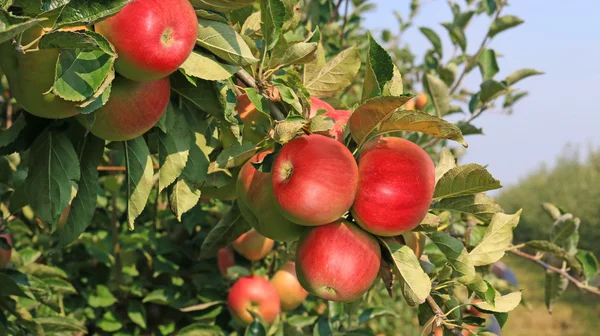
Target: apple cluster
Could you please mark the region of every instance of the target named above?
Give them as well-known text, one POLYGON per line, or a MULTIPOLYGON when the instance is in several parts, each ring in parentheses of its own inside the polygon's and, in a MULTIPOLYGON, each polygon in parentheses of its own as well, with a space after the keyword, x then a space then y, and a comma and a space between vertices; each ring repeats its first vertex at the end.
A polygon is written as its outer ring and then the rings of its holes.
MULTIPOLYGON (((95 121, 91 129, 91 133, 105 140, 118 141, 130 140, 143 134, 156 124, 167 107, 170 97, 170 84, 168 76, 179 68, 192 52, 196 42, 198 30, 197 18, 194 9, 188 0, 137 0, 129 3, 115 15, 107 18, 91 26, 66 27, 59 30, 86 32, 94 30, 110 42, 118 55, 114 65, 117 74, 111 84, 109 101, 95 112, 95 121)), ((42 49, 36 50, 39 39, 45 34, 52 31, 57 16, 23 32, 21 45, 33 44, 28 53, 20 53, 9 41, 0 46, 0 65, 5 72, 13 95, 26 111, 39 117, 57 119, 75 116, 85 126, 85 118, 80 112, 79 102, 69 101, 52 92, 55 79, 55 69, 62 50, 57 48, 42 49)), ((82 85, 87 85, 82 77, 82 85)))

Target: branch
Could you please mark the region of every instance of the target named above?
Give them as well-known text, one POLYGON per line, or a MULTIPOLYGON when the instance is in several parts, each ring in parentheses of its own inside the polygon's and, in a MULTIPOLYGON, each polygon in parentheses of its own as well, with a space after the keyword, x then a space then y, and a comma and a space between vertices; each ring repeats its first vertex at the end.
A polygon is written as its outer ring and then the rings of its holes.
MULTIPOLYGON (((442 319, 444 321, 448 319, 447 317, 439 306, 435 301, 431 295, 429 295, 426 300, 426 301, 431 308, 433 312, 437 317, 442 319)), ((443 325, 451 334, 459 336, 462 336, 462 332, 458 328, 444 324, 443 325)))
POLYGON ((241 69, 235 73, 236 77, 246 85, 253 88, 257 89, 261 93, 263 97, 267 98, 269 102, 270 114, 273 119, 281 121, 285 119, 284 115, 276 104, 271 100, 269 98, 263 91, 261 86, 257 82, 255 78, 243 69, 241 69))
MULTIPOLYGON (((344 37, 344 33, 348 18, 348 14, 349 4, 350 0, 346 0, 345 10, 342 27, 340 31, 340 47, 344 46, 343 45, 344 37)), ((340 0, 339 4, 338 2, 338 8, 342 1, 340 0)))
MULTIPOLYGON (((126 171, 127 170, 125 166, 98 166, 97 169, 99 171, 118 172, 126 171)), ((159 167, 155 165, 153 168, 154 170, 158 170, 159 168, 159 167)))
POLYGON ((579 288, 600 296, 600 290, 592 286, 587 285, 578 280, 572 276, 565 270, 556 267, 548 264, 538 259, 536 256, 528 254, 519 250, 511 250, 507 251, 516 255, 533 261, 544 268, 544 269, 553 271, 568 279, 568 280, 579 288))

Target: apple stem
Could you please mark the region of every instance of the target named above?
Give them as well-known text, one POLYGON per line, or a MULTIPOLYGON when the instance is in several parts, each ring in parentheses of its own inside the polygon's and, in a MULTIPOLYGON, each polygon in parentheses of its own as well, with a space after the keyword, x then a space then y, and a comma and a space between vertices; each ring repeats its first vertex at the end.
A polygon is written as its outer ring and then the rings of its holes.
MULTIPOLYGON (((426 301, 432 310, 435 315, 443 320, 447 320, 448 318, 447 317, 437 303, 430 294, 426 300, 426 301)), ((446 329, 452 334, 454 335, 461 336, 462 332, 457 328, 446 324, 443 324, 446 329)))

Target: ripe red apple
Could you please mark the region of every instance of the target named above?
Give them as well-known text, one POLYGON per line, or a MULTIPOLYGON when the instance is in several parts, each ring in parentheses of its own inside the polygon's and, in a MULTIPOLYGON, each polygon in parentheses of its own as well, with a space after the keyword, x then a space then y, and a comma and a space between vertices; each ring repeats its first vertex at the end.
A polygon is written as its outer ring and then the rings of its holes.
POLYGON ((95 24, 95 30, 113 44, 119 56, 115 63, 115 70, 120 74, 132 80, 141 81, 149 81, 165 77, 179 68, 193 50, 197 38, 198 28, 197 18, 193 7, 188 0, 133 0, 115 15, 95 24))
POLYGON ((296 270, 299 281, 307 291, 324 299, 329 300, 347 302, 354 301, 363 295, 372 285, 378 274, 381 258, 380 246, 375 238, 355 225, 343 219, 339 219, 329 224, 313 228, 299 241, 296 256, 296 270))
POLYGON ((257 110, 248 97, 246 93, 237 97, 236 111, 240 117, 244 125, 242 132, 242 138, 255 144, 259 143, 261 141, 268 135, 270 122, 269 116, 257 110))
POLYGON ((411 248, 417 257, 418 259, 422 256, 425 246, 426 240, 426 236, 421 232, 414 232, 406 232, 399 236, 395 237, 400 243, 406 245, 411 248))
POLYGON ((259 260, 263 258, 273 249, 274 241, 259 234, 256 230, 253 229, 239 236, 232 244, 233 249, 243 256, 249 260, 259 260))
POLYGON ((273 162, 272 171, 272 179, 275 198, 283 215, 290 220, 298 224, 311 226, 329 223, 341 217, 352 205, 356 194, 358 179, 358 169, 352 153, 341 143, 331 138, 321 135, 314 134, 296 138, 285 144, 273 162))
MULTIPOLYGON (((4 269, 8 264, 10 261, 12 253, 12 249, 8 250, 6 250, 0 247, 0 269, 4 269)), ((12 247, 12 241, 10 235, 7 233, 3 233, 5 234, 0 234, 0 238, 5 238, 8 243, 8 245, 12 247)))
POLYGON ((336 110, 326 113, 325 115, 332 118, 334 121, 334 127, 330 130, 330 134, 331 134, 333 138, 343 143, 344 139, 344 129, 347 124, 349 119, 351 115, 350 111, 346 110, 336 110))
POLYGON ((274 286, 267 280, 259 276, 247 276, 238 280, 232 287, 228 295, 228 308, 232 316, 239 322, 247 325, 253 322, 253 317, 248 310, 252 311, 258 314, 268 323, 272 323, 280 312, 280 300, 274 286))
POLYGON ((294 262, 288 262, 279 270, 275 274, 271 280, 271 282, 275 288, 279 296, 281 303, 281 308, 284 310, 294 310, 306 300, 308 293, 300 284, 296 275, 296 267, 294 262))
POLYGON ((234 256, 233 250, 231 248, 227 247, 226 248, 222 248, 219 250, 217 259, 218 263, 218 267, 221 274, 224 278, 227 278, 228 272, 228 268, 235 265, 234 256))
POLYGON ((359 163, 359 180, 357 196, 351 211, 354 218, 362 228, 374 234, 382 236, 396 236, 409 231, 418 226, 427 213, 433 195, 435 184, 434 164, 426 152, 417 145, 407 140, 395 137, 376 138, 365 144, 360 154, 359 163))
MULTIPOLYGON (((157 123, 168 105, 170 96, 170 85, 168 77, 149 82, 138 82, 119 76, 113 80, 110 97, 107 103, 95 112, 96 118, 90 132, 100 138, 112 141, 123 141, 133 139, 145 133, 157 123)), ((84 118, 80 115, 77 119, 85 125, 84 118)))
POLYGON ((324 101, 318 98, 314 97, 310 97, 311 103, 311 109, 309 114, 309 118, 312 118, 316 116, 318 111, 320 110, 324 110, 328 113, 333 112, 335 112, 335 110, 331 105, 324 101))
POLYGON ((275 199, 273 193, 271 173, 264 173, 257 170, 252 164, 252 162, 259 162, 271 151, 266 151, 255 155, 249 161, 245 163, 238 176, 237 187, 237 202, 243 216, 257 232, 264 236, 277 241, 292 241, 298 239, 305 229, 305 227, 296 224, 285 218, 277 208, 275 199))

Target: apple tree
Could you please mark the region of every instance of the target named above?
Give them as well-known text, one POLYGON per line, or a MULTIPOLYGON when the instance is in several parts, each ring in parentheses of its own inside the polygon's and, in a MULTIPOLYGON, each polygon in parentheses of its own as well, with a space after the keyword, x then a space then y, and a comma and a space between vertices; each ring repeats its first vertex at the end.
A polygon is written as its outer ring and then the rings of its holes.
POLYGON ((577 248, 579 219, 558 206, 543 204, 553 223, 551 236, 513 245, 513 233, 522 212, 506 213, 486 192, 502 186, 482 164, 457 162, 470 136, 484 134, 474 120, 485 113, 510 111, 528 93, 518 88, 520 80, 542 73, 532 68, 516 69, 503 79, 499 75, 501 60, 493 45, 495 37, 524 23, 520 17, 504 14, 506 0, 449 1, 452 16, 438 27, 414 27, 414 17, 429 13, 417 0, 379 35, 364 30, 363 17, 377 2, 364 0, 111 0, 10 0, 0 2, 0 66, 1 70, 0 193, 0 330, 7 335, 225 335, 353 335, 404 334, 489 335, 505 324, 511 311, 522 302, 520 289, 498 277, 492 266, 509 252, 542 265, 546 273, 546 299, 549 310, 570 283, 599 295, 598 289, 587 284, 598 272, 595 255, 577 248), (418 58, 401 37, 408 29, 418 29, 431 46, 418 58), (477 16, 490 21, 483 41, 467 41, 465 30, 477 16), (475 88, 463 84, 467 76, 481 80, 475 88))

